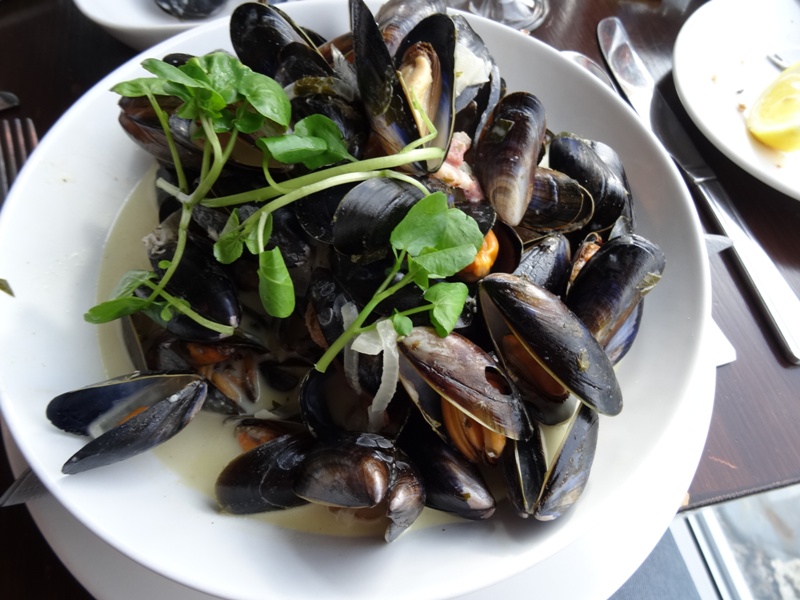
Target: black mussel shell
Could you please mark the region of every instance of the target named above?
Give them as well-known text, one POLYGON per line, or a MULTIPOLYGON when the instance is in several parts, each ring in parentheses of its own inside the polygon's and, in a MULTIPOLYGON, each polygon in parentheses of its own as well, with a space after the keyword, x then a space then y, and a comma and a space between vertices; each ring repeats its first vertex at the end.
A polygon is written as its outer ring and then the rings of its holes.
POLYGON ((571 507, 580 497, 587 483, 596 450, 599 427, 599 417, 597 412, 584 404, 581 404, 560 449, 551 466, 540 497, 533 514, 537 520, 546 521, 556 519, 571 507))
POLYGON ((507 274, 493 274, 484 278, 479 285, 502 315, 507 326, 527 349, 533 358, 549 372, 553 378, 581 400, 604 414, 615 415, 622 410, 622 393, 612 365, 606 353, 584 324, 575 316, 557 296, 523 278, 507 274))
POLYGON ((223 8, 228 0, 155 0, 155 4, 169 15, 182 19, 201 19, 213 16, 223 8))
POLYGON ((580 270, 571 285, 566 300, 567 306, 584 322, 603 347, 628 318, 644 296, 658 283, 665 267, 665 257, 661 249, 654 243, 636 234, 625 234, 611 239, 598 249, 580 270))
POLYGON ((487 519, 496 511, 496 501, 478 467, 434 433, 422 419, 417 419, 408 424, 397 443, 410 457, 419 471, 425 486, 426 496, 426 506, 471 520, 487 519))
POLYGON ((475 174, 485 194, 496 210, 499 218, 513 226, 518 225, 522 219, 531 197, 536 169, 542 154, 546 131, 545 108, 536 96, 525 92, 515 92, 506 95, 498 102, 480 133, 475 150, 475 174))
POLYGON ((218 477, 215 486, 215 494, 220 507, 224 511, 235 514, 249 514, 283 509, 307 503, 293 492, 294 480, 297 472, 314 440, 313 436, 305 432, 286 434, 259 445, 233 459, 223 470, 218 477))
POLYGON ((445 337, 440 337, 432 327, 414 327, 410 333, 399 340, 399 348, 404 356, 424 380, 445 399, 488 429, 512 439, 527 438, 531 433, 531 427, 516 391, 490 355, 464 336, 454 332, 445 337))
POLYGON ((202 407, 206 397, 207 385, 203 377, 195 374, 151 373, 135 373, 127 376, 110 380, 60 395, 49 402, 46 415, 56 426, 70 432, 97 435, 70 458, 62 467, 62 473, 73 474, 122 461, 152 448, 169 439, 182 430, 202 407))
POLYGON ((309 450, 294 482, 294 490, 297 495, 309 501, 324 505, 351 508, 364 508, 376 506, 386 497, 394 477, 395 461, 395 447, 391 441, 377 434, 362 433, 342 434, 337 438, 316 442, 309 450))
POLYGON ((523 277, 535 284, 546 289, 557 296, 562 296, 566 292, 571 256, 569 240, 561 233, 552 233, 527 246, 523 252, 519 265, 513 272, 513 274, 523 277))

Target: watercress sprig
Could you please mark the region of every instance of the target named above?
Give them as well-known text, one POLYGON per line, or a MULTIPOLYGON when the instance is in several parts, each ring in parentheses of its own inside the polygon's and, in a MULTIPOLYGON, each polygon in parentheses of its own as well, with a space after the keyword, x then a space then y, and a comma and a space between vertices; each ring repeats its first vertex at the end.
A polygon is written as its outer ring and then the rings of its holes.
POLYGON ((390 317, 398 335, 406 335, 411 329, 410 315, 429 310, 432 323, 440 336, 446 336, 453 330, 462 311, 468 294, 467 286, 460 282, 439 281, 431 286, 431 280, 443 279, 454 275, 470 264, 483 244, 483 237, 476 222, 462 211, 449 207, 446 196, 440 192, 435 192, 419 200, 393 230, 390 239, 396 261, 384 280, 349 327, 326 351, 314 367, 323 372, 353 337, 377 327, 375 323, 364 325, 377 306, 404 287, 413 283, 424 290, 423 298, 429 303, 404 311, 397 311, 390 317), (396 283, 392 283, 404 268, 406 273, 396 283))
MULTIPOLYGON (((181 261, 193 209, 199 204, 211 207, 232 207, 229 219, 214 246, 215 257, 222 263, 234 262, 247 250, 258 257, 259 294, 267 314, 285 318, 295 310, 294 286, 279 248, 269 248, 274 211, 304 197, 327 188, 374 177, 389 177, 407 180, 427 194, 428 190, 418 181, 395 169, 408 164, 443 159, 444 149, 424 146, 437 132, 423 112, 430 133, 413 142, 396 154, 362 160, 352 157, 336 124, 324 115, 311 115, 295 123, 290 131, 291 105, 282 88, 274 81, 249 69, 228 53, 218 52, 191 59, 180 68, 155 59, 144 60, 143 67, 155 76, 121 83, 112 89, 123 96, 148 98, 162 126, 177 174, 177 186, 159 178, 157 186, 173 195, 181 204, 176 253, 160 267, 166 270, 160 278, 152 271, 131 271, 119 283, 112 299, 88 310, 85 320, 99 324, 142 310, 158 320, 168 320, 175 310, 226 336, 234 333, 230 326, 208 321, 183 300, 167 292, 165 288, 181 261), (240 134, 252 134, 263 153, 264 187, 221 198, 207 198, 232 153, 240 134), (198 185, 190 189, 169 124, 169 117, 157 102, 160 96, 174 96, 183 101, 174 114, 198 123, 198 136, 204 147, 198 185), (308 174, 277 183, 269 170, 274 163, 305 165, 308 174), (237 205, 253 202, 265 203, 242 222, 237 205)), ((436 193, 424 197, 392 232, 391 244, 395 255, 395 266, 350 327, 327 351, 316 367, 323 371, 351 338, 376 326, 365 324, 377 306, 401 288, 412 283, 424 290, 424 305, 391 315, 397 333, 407 333, 411 327, 410 315, 427 311, 440 335, 447 335, 454 327, 468 294, 464 283, 439 281, 458 272, 471 262, 484 241, 475 222, 461 211, 448 207, 444 194, 436 193)))

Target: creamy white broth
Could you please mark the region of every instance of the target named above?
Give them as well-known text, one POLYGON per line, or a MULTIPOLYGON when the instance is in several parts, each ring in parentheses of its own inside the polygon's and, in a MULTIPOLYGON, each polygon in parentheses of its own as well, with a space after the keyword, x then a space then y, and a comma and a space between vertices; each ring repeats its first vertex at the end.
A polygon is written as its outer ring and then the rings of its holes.
MULTIPOLYGON (((168 468, 177 474, 185 485, 200 492, 215 502, 214 486, 219 472, 241 451, 233 435, 233 425, 220 415, 202 410, 181 433, 153 450, 154 455, 168 468)), ((97 289, 98 302, 108 299, 122 276, 130 269, 150 269, 142 240, 158 222, 154 183, 155 166, 142 180, 123 204, 110 230, 106 240, 97 289)), ((257 519, 279 526, 306 532, 345 536, 381 536, 386 524, 384 519, 364 520, 317 505, 307 505, 280 511, 250 515, 229 517, 257 519)), ((112 377, 126 374, 136 370, 127 352, 120 322, 97 326, 97 336, 107 376, 112 377)), ((457 523, 463 520, 443 512, 427 508, 410 529, 457 523)))

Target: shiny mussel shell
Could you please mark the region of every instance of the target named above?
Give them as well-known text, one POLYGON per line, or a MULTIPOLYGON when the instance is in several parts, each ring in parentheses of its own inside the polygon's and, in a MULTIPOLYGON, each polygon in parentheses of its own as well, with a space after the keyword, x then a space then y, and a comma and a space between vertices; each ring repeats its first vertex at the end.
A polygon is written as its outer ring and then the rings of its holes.
POLYGON ((297 495, 311 502, 331 506, 350 509, 371 509, 380 505, 385 508, 385 514, 389 521, 384 537, 387 542, 391 542, 413 523, 423 510, 425 503, 425 489, 417 469, 391 441, 377 434, 359 433, 344 433, 337 439, 317 442, 310 450, 300 469, 294 487, 297 495))
POLYGON ((570 134, 563 133, 554 137, 550 144, 549 153, 549 166, 573 178, 589 191, 594 202, 594 214, 587 226, 587 231, 603 231, 611 228, 622 215, 633 223, 633 210, 630 191, 624 172, 620 172, 621 164, 618 160, 612 162, 607 152, 613 152, 606 146, 602 146, 602 150, 598 151, 596 143, 591 140, 586 140, 570 134))
POLYGON ((46 412, 48 419, 57 427, 68 432, 95 437, 64 464, 62 471, 66 474, 72 474, 121 461, 152 448, 172 437, 184 428, 202 407, 206 397, 207 385, 203 377, 190 373, 141 373, 137 372, 59 395, 49 402, 46 412))
POLYGON ((414 327, 410 333, 399 340, 399 349, 420 376, 445 400, 491 431, 512 439, 524 438, 530 435, 531 427, 517 394, 491 356, 465 337, 454 332, 443 338, 430 327, 414 327))
POLYGON ((484 278, 479 284, 490 302, 502 315, 508 327, 536 361, 558 382, 574 395, 603 414, 616 415, 622 410, 622 394, 613 367, 606 353, 587 328, 566 306, 558 297, 520 277, 508 274, 493 274, 484 278))
POLYGON ((578 273, 570 288, 566 301, 567 306, 582 320, 600 343, 604 347, 634 310, 641 300, 659 281, 665 265, 665 256, 657 245, 637 234, 626 234, 609 240, 597 250, 578 273))
POLYGON ((519 225, 529 204, 534 184, 536 169, 541 157, 546 132, 545 111, 543 105, 536 96, 526 92, 514 92, 505 96, 498 102, 482 130, 475 151, 475 173, 485 194, 496 210, 499 218, 513 226, 519 225))
MULTIPOLYGON (((371 123, 373 134, 385 153, 394 154, 426 133, 426 129, 420 129, 419 120, 410 98, 411 89, 421 102, 427 103, 425 111, 437 130, 436 140, 428 143, 447 151, 452 133, 454 118, 455 46, 455 25, 447 14, 435 14, 421 21, 403 40, 393 59, 372 14, 362 0, 350 0, 350 15, 353 34, 353 52, 359 91, 371 123), (424 82, 418 76, 425 73, 424 82)), ((437 171, 443 158, 413 167, 420 174, 437 171)))
POLYGON ((586 405, 581 403, 561 444, 557 454, 549 468, 542 492, 532 513, 537 520, 548 521, 558 518, 578 500, 586 486, 596 451, 599 427, 599 417, 597 412, 586 405))
POLYGON ((306 432, 286 434, 259 445, 233 459, 223 470, 218 477, 215 486, 215 494, 220 507, 224 511, 235 514, 249 514, 283 509, 307 503, 296 495, 293 489, 296 473, 314 439, 312 435, 306 432))

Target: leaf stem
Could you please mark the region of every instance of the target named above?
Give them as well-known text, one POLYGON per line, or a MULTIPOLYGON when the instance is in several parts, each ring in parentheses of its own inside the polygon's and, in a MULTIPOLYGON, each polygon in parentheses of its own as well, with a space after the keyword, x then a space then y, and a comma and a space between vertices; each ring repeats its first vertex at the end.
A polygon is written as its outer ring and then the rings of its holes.
MULTIPOLYGON (((424 148, 404 151, 394 155, 380 157, 343 164, 306 174, 281 183, 281 189, 297 190, 306 186, 316 184, 329 178, 352 173, 372 171, 384 171, 411 163, 434 159, 443 156, 443 150, 439 148, 424 148)), ((207 207, 222 207, 238 205, 247 202, 261 202, 280 197, 284 192, 269 186, 255 190, 205 200, 201 203, 207 207)))
POLYGON ((386 299, 390 297, 397 291, 413 281, 413 274, 408 273, 396 284, 389 286, 403 263, 406 252, 402 251, 392 269, 370 300, 359 313, 351 324, 328 348, 315 366, 316 371, 325 372, 330 364, 351 339, 363 332, 372 327, 361 327, 376 307, 386 299))

